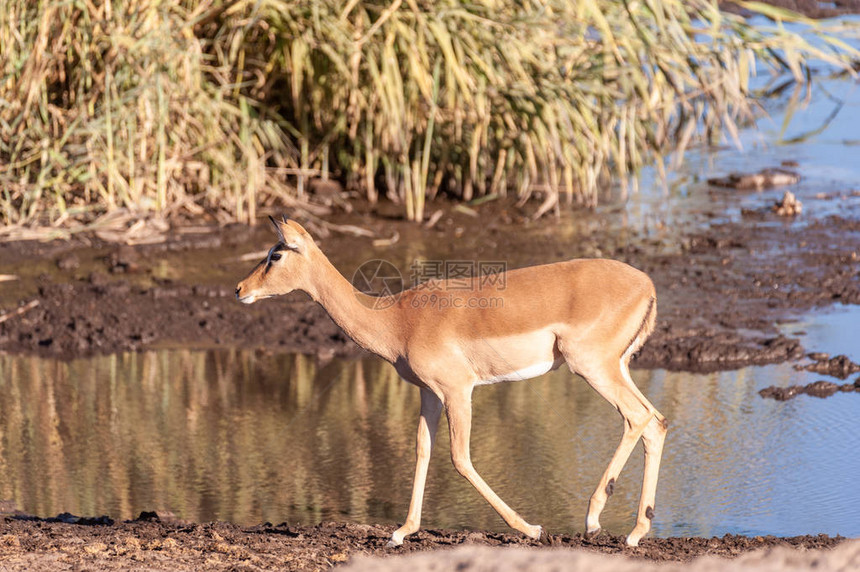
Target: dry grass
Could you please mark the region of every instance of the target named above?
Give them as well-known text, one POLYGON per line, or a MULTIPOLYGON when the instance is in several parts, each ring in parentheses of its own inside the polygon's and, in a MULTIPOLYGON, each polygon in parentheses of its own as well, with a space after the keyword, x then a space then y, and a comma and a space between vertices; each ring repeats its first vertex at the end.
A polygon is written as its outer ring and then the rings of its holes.
POLYGON ((140 212, 155 212, 165 217, 188 213, 195 216, 207 208, 226 219, 252 220, 256 205, 270 195, 288 194, 289 188, 263 173, 267 160, 276 165, 291 156, 290 139, 270 120, 260 117, 246 97, 218 78, 229 74, 204 53, 205 42, 195 36, 194 26, 207 2, 66 2, 10 0, 0 14, 2 78, 0 85, 0 221, 6 224, 88 218, 121 207, 140 212))
POLYGON ((748 80, 763 64, 805 82, 811 58, 845 69, 858 54, 838 39, 855 30, 806 22, 814 43, 786 31, 781 22, 803 18, 754 2, 744 4, 777 19, 769 29, 753 28, 704 0, 483 2, 285 0, 49 1, 8 0, 0 16, 0 223, 10 226, 92 220, 115 208, 165 218, 213 213, 219 219, 253 222, 260 206, 290 204, 303 196, 307 175, 339 176, 373 203, 383 190, 413 220, 423 220, 425 201, 443 190, 466 200, 513 193, 524 201, 538 190, 543 200, 536 216, 557 208, 561 196, 594 205, 599 184, 610 176, 625 179, 653 160, 660 166, 671 151, 680 154, 697 138, 732 137, 754 102, 748 80))

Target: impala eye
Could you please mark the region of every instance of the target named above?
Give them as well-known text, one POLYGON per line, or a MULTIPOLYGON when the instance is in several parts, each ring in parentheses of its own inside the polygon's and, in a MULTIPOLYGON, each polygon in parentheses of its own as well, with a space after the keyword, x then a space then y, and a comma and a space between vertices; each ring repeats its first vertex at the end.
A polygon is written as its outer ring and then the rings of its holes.
POLYGON ((276 252, 271 254, 270 259, 272 261, 277 261, 281 259, 281 254, 276 252))

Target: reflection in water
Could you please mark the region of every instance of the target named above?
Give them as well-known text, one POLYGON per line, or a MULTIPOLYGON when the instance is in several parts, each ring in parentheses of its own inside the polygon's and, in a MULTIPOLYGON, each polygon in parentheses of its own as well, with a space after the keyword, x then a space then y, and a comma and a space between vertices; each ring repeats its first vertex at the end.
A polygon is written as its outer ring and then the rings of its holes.
MULTIPOLYGON (((320 367, 309 357, 248 352, 175 350, 111 356, 67 363, 28 357, 0 357, 0 499, 12 499, 26 512, 47 516, 62 512, 132 518, 142 510, 169 510, 190 521, 227 520, 245 524, 286 521, 306 523, 333 520, 395 524, 405 518, 411 487, 419 391, 398 379, 392 367, 376 359, 336 362, 320 367)), ((803 397, 784 403, 760 399, 755 392, 765 385, 803 383, 810 381, 786 365, 707 375, 636 371, 634 379, 671 422, 660 483, 654 529, 656 535, 713 535, 727 532, 785 534, 818 533, 860 536, 860 493, 853 480, 858 472, 857 394, 838 394, 826 400, 803 397)), ((581 531, 588 497, 620 439, 621 420, 608 404, 570 373, 560 370, 532 381, 476 388, 472 452, 476 467, 499 494, 528 519, 556 532, 581 531)), ((448 440, 444 417, 428 479, 424 526, 506 529, 503 522, 448 462, 448 440)), ((601 520, 607 529, 620 535, 632 527, 642 471, 641 444, 635 451, 601 520)))

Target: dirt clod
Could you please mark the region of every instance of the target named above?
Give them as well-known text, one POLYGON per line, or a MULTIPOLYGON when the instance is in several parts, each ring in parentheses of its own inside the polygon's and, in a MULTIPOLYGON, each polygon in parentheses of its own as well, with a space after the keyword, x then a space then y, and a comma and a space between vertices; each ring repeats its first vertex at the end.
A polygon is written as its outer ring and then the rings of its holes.
POLYGON ((828 375, 841 379, 845 379, 852 374, 860 371, 860 365, 854 362, 844 355, 839 355, 831 358, 825 354, 820 359, 816 359, 813 363, 798 367, 805 370, 821 374, 828 375))

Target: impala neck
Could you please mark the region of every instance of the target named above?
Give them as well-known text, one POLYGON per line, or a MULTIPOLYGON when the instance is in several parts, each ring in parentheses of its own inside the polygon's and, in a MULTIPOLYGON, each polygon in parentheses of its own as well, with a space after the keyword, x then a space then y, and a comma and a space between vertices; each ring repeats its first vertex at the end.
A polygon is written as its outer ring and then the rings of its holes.
POLYGON ((398 311, 397 307, 378 308, 377 299, 360 292, 338 271, 320 250, 314 249, 314 266, 316 270, 306 291, 316 302, 320 303, 330 316, 345 333, 359 345, 393 363, 401 353, 402 340, 397 335, 397 315, 398 311))

